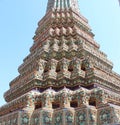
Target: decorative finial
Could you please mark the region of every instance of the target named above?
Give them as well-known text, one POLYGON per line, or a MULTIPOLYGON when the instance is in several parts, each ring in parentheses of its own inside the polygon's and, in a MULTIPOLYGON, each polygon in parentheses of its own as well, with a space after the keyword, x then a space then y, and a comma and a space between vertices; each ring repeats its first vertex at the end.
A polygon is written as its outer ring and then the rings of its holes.
POLYGON ((45 12, 47 12, 53 9, 59 10, 72 9, 74 12, 79 13, 79 9, 78 0, 48 0, 47 9, 47 11, 45 12))

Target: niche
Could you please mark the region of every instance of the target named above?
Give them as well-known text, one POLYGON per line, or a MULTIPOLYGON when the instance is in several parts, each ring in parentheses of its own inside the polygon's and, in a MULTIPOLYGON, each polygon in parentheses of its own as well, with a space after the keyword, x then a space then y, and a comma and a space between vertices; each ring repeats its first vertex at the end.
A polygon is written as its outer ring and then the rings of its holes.
POLYGON ((78 107, 78 102, 76 101, 71 101, 70 104, 71 107, 76 108, 78 107))
POLYGON ((47 73, 48 71, 48 66, 47 63, 44 69, 44 73, 47 73))
POLYGON ((81 70, 86 71, 85 65, 86 64, 82 63, 81 68, 81 70))
POLYGON ((35 106, 35 110, 42 108, 42 104, 40 103, 36 103, 35 106))
POLYGON ((57 102, 53 102, 52 104, 52 108, 55 109, 60 108, 60 104, 57 102))
POLYGON ((94 98, 90 98, 89 103, 89 105, 97 107, 96 106, 96 100, 94 98))
POLYGON ((60 72, 60 66, 61 65, 57 64, 56 71, 57 73, 60 72))
POLYGON ((71 72, 73 71, 73 66, 70 64, 68 68, 68 71, 71 72))

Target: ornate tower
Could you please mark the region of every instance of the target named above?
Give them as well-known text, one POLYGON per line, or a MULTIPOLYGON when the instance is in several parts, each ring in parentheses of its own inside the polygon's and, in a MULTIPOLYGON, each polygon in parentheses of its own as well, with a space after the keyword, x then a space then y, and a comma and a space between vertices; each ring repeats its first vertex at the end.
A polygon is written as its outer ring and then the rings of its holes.
POLYGON ((48 4, 45 16, 39 21, 37 30, 36 30, 34 38, 34 42, 30 50, 30 54, 23 60, 23 64, 18 68, 19 74, 14 80, 10 82, 10 88, 4 95, 7 104, 0 108, 0 125, 97 125, 120 124, 120 75, 112 71, 113 65, 107 58, 106 54, 99 50, 100 46, 94 39, 94 34, 93 34, 86 18, 81 15, 79 9, 77 0, 48 0, 48 4))

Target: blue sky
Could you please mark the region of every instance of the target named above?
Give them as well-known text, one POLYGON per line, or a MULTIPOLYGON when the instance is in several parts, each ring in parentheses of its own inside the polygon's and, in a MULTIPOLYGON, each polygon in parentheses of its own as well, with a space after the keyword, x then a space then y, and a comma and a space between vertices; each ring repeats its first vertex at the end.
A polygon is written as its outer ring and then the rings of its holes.
MULTIPOLYGON (((0 72, 0 106, 5 103, 3 97, 3 93, 7 90, 9 89, 9 82, 13 79, 18 75, 18 73, 17 69, 20 64, 22 64, 22 60, 29 54, 29 48, 32 46, 33 42, 32 38, 34 35, 35 29, 36 31, 38 21, 44 16, 46 9, 47 0, 34 0, 36 1, 30 0, 0 0, 0 72)), ((81 13, 89 20, 89 23, 92 29, 95 34, 95 39, 101 46, 101 50, 105 52, 108 56, 108 59, 112 60, 114 64, 114 70, 118 73, 120 74, 120 8, 118 2, 118 0, 79 0, 81 13)))

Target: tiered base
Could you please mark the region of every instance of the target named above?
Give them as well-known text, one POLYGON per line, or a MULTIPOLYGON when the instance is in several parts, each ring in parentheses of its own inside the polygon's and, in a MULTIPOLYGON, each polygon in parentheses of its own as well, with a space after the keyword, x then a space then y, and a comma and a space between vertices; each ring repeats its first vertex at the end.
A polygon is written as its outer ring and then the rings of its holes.
POLYGON ((48 109, 38 109, 32 112, 33 113, 26 111, 16 111, 0 118, 0 125, 111 125, 120 124, 120 107, 113 105, 110 104, 97 109, 93 106, 84 106, 80 108, 64 108, 60 109, 60 108, 52 110, 48 109))

